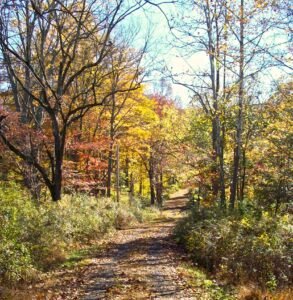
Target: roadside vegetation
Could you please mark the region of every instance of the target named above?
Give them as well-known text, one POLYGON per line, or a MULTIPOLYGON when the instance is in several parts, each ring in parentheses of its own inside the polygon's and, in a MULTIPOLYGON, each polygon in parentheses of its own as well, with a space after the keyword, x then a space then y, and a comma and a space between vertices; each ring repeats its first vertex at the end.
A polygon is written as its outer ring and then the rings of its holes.
POLYGON ((175 230, 175 234, 177 242, 184 246, 190 255, 195 264, 204 269, 209 273, 214 275, 217 280, 226 284, 231 284, 235 286, 253 286, 256 292, 258 289, 273 292, 290 287, 292 280, 292 273, 291 269, 292 261, 292 242, 293 238, 292 221, 292 216, 284 211, 277 216, 267 211, 265 211, 248 203, 243 203, 241 209, 232 213, 224 212, 218 207, 198 207, 198 203, 192 200, 191 209, 187 217, 180 222, 175 230))
POLYGON ((236 299, 235 295, 235 291, 232 287, 222 286, 215 280, 210 278, 205 271, 197 266, 193 266, 189 264, 182 264, 179 269, 180 274, 186 278, 189 285, 200 291, 199 297, 202 297, 199 299, 212 300, 232 300, 236 299))
POLYGON ((32 200, 29 194, 14 184, 1 184, 0 189, 0 197, 1 201, 0 212, 0 277, 2 282, 11 284, 21 281, 31 281, 37 279, 41 273, 62 265, 71 260, 74 255, 78 255, 106 233, 131 225, 150 220, 159 214, 159 210, 155 208, 145 207, 139 199, 132 199, 131 205, 126 194, 122 195, 120 204, 110 198, 98 198, 82 194, 65 195, 61 201, 57 203, 51 202, 37 203, 32 200))

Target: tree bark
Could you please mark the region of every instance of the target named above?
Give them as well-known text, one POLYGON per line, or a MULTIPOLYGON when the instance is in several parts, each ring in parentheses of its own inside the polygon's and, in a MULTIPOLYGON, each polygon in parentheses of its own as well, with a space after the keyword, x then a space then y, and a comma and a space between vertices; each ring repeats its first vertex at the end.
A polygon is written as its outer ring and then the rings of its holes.
POLYGON ((214 12, 213 12, 209 1, 206 2, 205 16, 205 20, 207 29, 208 37, 208 48, 210 68, 210 76, 212 92, 213 101, 212 124, 212 135, 213 155, 214 165, 212 169, 216 176, 212 181, 213 195, 217 198, 220 190, 221 206, 225 206, 225 181, 224 170, 223 151, 221 139, 221 122, 219 114, 219 101, 220 79, 220 70, 218 61, 220 56, 220 32, 218 24, 218 19, 214 17, 214 12), (214 30, 213 23, 215 21, 215 28, 214 30), (213 34, 215 34, 215 38, 213 34))
POLYGON ((240 46, 239 51, 240 56, 239 73, 239 80, 238 103, 238 114, 236 126, 236 145, 234 149, 234 155, 233 172, 231 185, 230 190, 230 209, 233 210, 235 206, 237 189, 239 169, 239 164, 241 156, 242 138, 243 116, 244 87, 244 0, 241 0, 240 11, 240 33, 239 42, 240 46))
POLYGON ((106 192, 107 197, 111 197, 111 183, 112 177, 113 161, 113 147, 111 144, 108 156, 108 160, 107 175, 107 194, 106 192))
POLYGON ((129 160, 128 155, 125 160, 125 183, 126 187, 130 188, 131 180, 130 182, 129 173, 129 160))
POLYGON ((134 184, 133 175, 134 174, 130 173, 129 188, 129 202, 131 206, 133 204, 134 190, 134 184))
POLYGON ((240 185, 239 200, 239 201, 243 201, 244 197, 245 186, 246 182, 246 154, 245 150, 242 150, 242 172, 240 185))
POLYGON ((119 146, 117 143, 116 148, 116 200, 119 204, 120 200, 120 175, 119 160, 120 160, 119 156, 120 156, 119 150, 119 146))
POLYGON ((150 188, 150 192, 151 200, 150 198, 151 204, 151 205, 155 205, 156 199, 155 188, 155 184, 154 179, 155 181, 154 174, 154 164, 152 154, 149 159, 149 168, 148 172, 149 178, 150 188))
POLYGON ((163 201, 163 175, 161 169, 159 173, 158 171, 156 174, 156 197, 157 203, 159 207, 162 207, 163 201))

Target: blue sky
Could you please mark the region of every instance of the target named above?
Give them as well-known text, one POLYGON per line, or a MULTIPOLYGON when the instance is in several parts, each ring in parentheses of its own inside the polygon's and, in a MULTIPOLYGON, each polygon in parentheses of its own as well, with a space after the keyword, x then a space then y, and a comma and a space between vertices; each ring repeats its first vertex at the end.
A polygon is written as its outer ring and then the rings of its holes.
MULTIPOLYGON (((188 57, 183 57, 182 53, 171 45, 172 36, 166 19, 162 12, 156 7, 148 7, 148 9, 136 12, 126 23, 125 26, 138 27, 137 34, 133 42, 135 48, 142 44, 148 34, 151 36, 150 42, 149 51, 144 62, 146 69, 151 71, 147 77, 149 87, 151 92, 159 88, 161 79, 164 75, 159 71, 165 66, 175 74, 183 73, 188 70, 198 71, 208 68, 208 58, 205 52, 199 52, 188 57)), ((265 99, 270 94, 275 87, 280 79, 285 80, 289 78, 289 70, 282 71, 276 67, 268 70, 258 77, 258 81, 262 91, 266 91, 262 94, 265 99)), ((190 96, 188 91, 183 87, 179 85, 171 84, 173 98, 181 99, 182 105, 185 106, 190 102, 190 96)), ((176 15, 176 9, 174 5, 170 4, 166 4, 161 7, 167 15, 176 15)), ((268 43, 272 43, 278 41, 282 42, 283 37, 273 35, 267 38, 268 43)), ((182 80, 189 80, 186 78, 182 78, 182 80)))
MULTIPOLYGON (((154 92, 159 89, 161 79, 166 75, 161 73, 161 69, 163 69, 165 64, 176 72, 182 71, 186 67, 186 63, 180 57, 177 51, 171 46, 171 33, 166 18, 160 10, 156 7, 149 7, 145 10, 141 10, 132 15, 124 25, 126 27, 135 28, 139 29, 135 38, 132 44, 136 47, 143 44, 147 36, 150 36, 149 45, 149 50, 144 60, 145 67, 149 72, 146 78, 148 89, 149 87, 150 92, 154 92)), ((172 96, 182 101, 184 106, 188 104, 189 100, 189 96, 186 89, 178 85, 172 84, 170 80, 169 82, 172 88, 172 96)), ((175 12, 175 7, 171 4, 166 4, 161 6, 168 15, 175 12)))

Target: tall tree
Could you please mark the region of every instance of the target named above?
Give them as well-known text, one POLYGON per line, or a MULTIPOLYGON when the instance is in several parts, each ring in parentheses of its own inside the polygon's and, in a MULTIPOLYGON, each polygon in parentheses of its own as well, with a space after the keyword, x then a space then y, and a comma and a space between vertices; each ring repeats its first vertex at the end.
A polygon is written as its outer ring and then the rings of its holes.
POLYGON ((235 204, 237 184, 238 182, 239 164, 241 155, 242 145, 243 116, 244 94, 244 23, 245 25, 244 18, 244 0, 241 0, 240 4, 239 25, 240 30, 239 41, 239 79, 238 102, 238 109, 236 125, 236 143, 234 151, 233 172, 231 184, 230 199, 230 209, 234 209, 235 204))
MULTIPOLYGON (((211 141, 213 152, 211 156, 214 162, 211 166, 215 179, 212 184, 215 198, 219 195, 222 207, 226 206, 227 179, 230 178, 230 207, 234 208, 237 194, 243 198, 244 190, 240 193, 239 176, 245 168, 245 160, 242 154, 242 136, 245 129, 244 117, 247 106, 258 101, 257 95, 264 89, 263 83, 270 81, 266 78, 271 69, 275 73, 277 67, 291 69, 286 51, 288 51, 288 44, 287 33, 289 17, 284 8, 286 0, 277 4, 276 1, 228 1, 222 0, 208 1, 188 1, 180 2, 179 11, 182 17, 170 19, 170 21, 176 47, 180 55, 180 59, 185 66, 185 71, 174 74, 170 68, 170 75, 174 83, 182 85, 188 89, 193 99, 202 106, 203 110, 209 118, 212 125, 211 141), (226 161, 231 156, 225 143, 227 139, 226 117, 228 111, 231 111, 234 123, 229 134, 233 136, 233 148, 234 156, 231 162, 226 161), (258 79, 258 90, 250 88, 255 85, 258 79)), ((245 175, 241 180, 245 182, 245 175)))
POLYGON ((90 1, 85 0, 63 1, 30 1, 24 0, 20 1, 4 0, 1 5, 0 36, 0 43, 3 62, 6 67, 9 80, 8 84, 14 93, 14 109, 25 115, 28 125, 33 127, 44 136, 42 140, 43 148, 42 159, 38 159, 33 151, 21 147, 20 143, 16 144, 9 133, 13 124, 9 124, 9 117, 5 121, 6 125, 1 127, 0 136, 2 141, 13 153, 36 169, 49 189, 53 200, 57 202, 61 197, 63 160, 64 156, 68 131, 72 125, 95 107, 104 104, 106 100, 114 95, 138 88, 140 79, 137 64, 137 72, 133 73, 128 85, 121 88, 110 86, 108 79, 112 72, 111 61, 111 53, 115 52, 114 39, 114 31, 118 29, 120 23, 131 14, 145 5, 146 1, 139 1, 132 4, 122 0, 105 5, 99 0, 90 1))
POLYGON ((188 69, 182 74, 180 80, 177 75, 172 75, 173 82, 181 85, 187 88, 193 96, 193 99, 198 101, 212 122, 212 132, 211 139, 213 151, 212 155, 214 162, 212 167, 216 177, 213 183, 213 189, 215 197, 220 193, 221 204, 224 208, 226 204, 225 185, 224 158, 224 138, 222 129, 223 125, 221 119, 223 104, 229 96, 226 89, 228 82, 226 74, 227 65, 226 61, 227 51, 227 24, 229 15, 225 1, 206 1, 192 1, 187 3, 188 9, 192 9, 191 17, 183 13, 182 21, 174 25, 175 29, 174 33, 175 37, 175 42, 183 57, 190 56, 202 58, 203 66, 199 68, 188 63, 188 69))

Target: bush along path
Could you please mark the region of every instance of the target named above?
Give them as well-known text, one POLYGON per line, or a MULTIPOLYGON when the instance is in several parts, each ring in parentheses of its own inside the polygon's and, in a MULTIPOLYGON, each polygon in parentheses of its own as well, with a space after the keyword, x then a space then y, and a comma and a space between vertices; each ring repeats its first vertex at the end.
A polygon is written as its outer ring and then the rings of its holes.
POLYGON ((224 292, 197 270, 195 272, 188 264, 188 259, 175 243, 172 236, 173 231, 177 221, 185 215, 187 200, 186 189, 176 193, 166 202, 160 217, 150 222, 135 227, 122 229, 118 231, 96 248, 97 253, 69 269, 55 273, 48 281, 33 288, 33 292, 28 294, 14 295, 14 299, 84 299, 88 300, 103 299, 226 299, 224 292))

